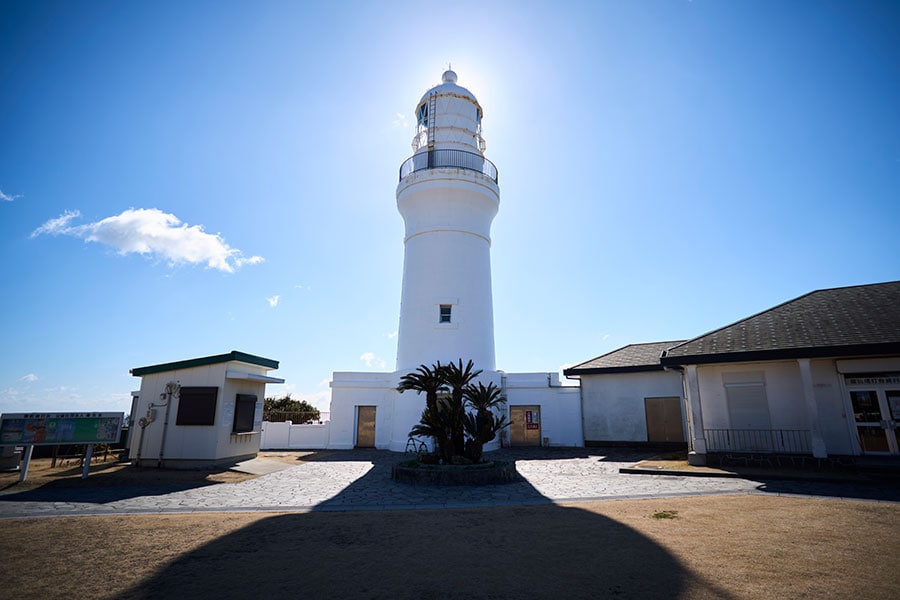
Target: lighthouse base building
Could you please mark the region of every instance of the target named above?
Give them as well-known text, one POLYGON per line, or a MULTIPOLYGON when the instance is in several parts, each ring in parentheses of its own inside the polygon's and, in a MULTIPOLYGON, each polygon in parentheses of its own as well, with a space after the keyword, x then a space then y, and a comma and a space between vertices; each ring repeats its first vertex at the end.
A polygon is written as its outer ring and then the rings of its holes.
MULTIPOLYGON (((333 377, 328 449, 348 449, 356 447, 371 447, 401 452, 408 448, 410 430, 418 422, 425 407, 425 397, 414 392, 399 393, 396 389, 404 373, 334 372, 333 377)), ((560 385, 558 373, 508 373, 494 371, 480 375, 478 380, 486 384, 491 381, 501 388, 507 400, 503 409, 513 424, 484 449, 491 450, 502 446, 583 446, 580 388, 560 385)))

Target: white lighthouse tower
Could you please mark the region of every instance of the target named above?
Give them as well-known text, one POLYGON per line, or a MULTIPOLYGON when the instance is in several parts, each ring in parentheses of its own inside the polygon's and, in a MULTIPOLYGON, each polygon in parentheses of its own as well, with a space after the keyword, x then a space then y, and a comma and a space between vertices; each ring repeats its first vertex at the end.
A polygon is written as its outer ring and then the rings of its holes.
POLYGON ((423 364, 470 359, 487 373, 495 370, 490 251, 491 243, 490 228, 499 206, 498 172, 494 165, 484 157, 485 144, 481 134, 482 109, 474 95, 467 89, 458 85, 456 72, 448 70, 442 75, 442 83, 427 91, 416 106, 417 131, 413 141, 413 155, 402 164, 396 195, 398 209, 405 222, 404 264, 398 337, 397 372, 409 371, 423 364))
MULTIPOLYGON (((413 155, 401 164, 396 195, 397 207, 405 222, 404 259, 396 369, 393 373, 333 372, 330 420, 320 429, 305 431, 302 426, 281 427, 290 433, 287 439, 273 442, 278 447, 326 447, 332 449, 375 447, 401 452, 410 448, 409 430, 419 421, 426 402, 422 395, 397 391, 401 377, 422 365, 472 360, 481 373, 481 383, 492 382, 503 390, 508 418, 514 423, 507 440, 510 444, 583 445, 580 387, 560 387, 558 373, 513 373, 497 371, 495 361, 491 272, 491 225, 500 205, 497 169, 484 155, 485 144, 481 134, 482 109, 472 92, 457 84, 457 74, 447 69, 440 84, 428 90, 416 106, 417 130, 413 140, 413 155)), ((485 447, 486 451, 498 447, 501 441, 496 439, 485 447)))

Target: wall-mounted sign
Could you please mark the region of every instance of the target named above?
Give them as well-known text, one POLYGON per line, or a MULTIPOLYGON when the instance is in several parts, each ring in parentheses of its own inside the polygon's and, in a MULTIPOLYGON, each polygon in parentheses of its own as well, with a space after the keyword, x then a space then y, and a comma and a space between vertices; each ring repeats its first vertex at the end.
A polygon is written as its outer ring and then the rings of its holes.
POLYGON ((88 413, 10 413, 0 415, 0 445, 48 445, 114 443, 119 440, 125 413, 117 412, 90 412, 88 413))

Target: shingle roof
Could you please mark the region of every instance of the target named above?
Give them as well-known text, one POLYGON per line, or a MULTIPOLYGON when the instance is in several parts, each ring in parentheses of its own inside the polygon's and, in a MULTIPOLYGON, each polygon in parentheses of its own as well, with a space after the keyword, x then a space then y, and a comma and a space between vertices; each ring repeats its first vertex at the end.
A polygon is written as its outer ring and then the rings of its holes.
POLYGON ((585 375, 589 374, 637 372, 644 371, 663 370, 659 360, 661 353, 665 350, 682 342, 682 340, 674 341, 635 344, 631 344, 564 370, 564 375, 569 376, 585 375))
POLYGON ((839 356, 856 356, 900 353, 900 281, 884 283, 818 290, 668 349, 661 362, 666 365, 839 356))

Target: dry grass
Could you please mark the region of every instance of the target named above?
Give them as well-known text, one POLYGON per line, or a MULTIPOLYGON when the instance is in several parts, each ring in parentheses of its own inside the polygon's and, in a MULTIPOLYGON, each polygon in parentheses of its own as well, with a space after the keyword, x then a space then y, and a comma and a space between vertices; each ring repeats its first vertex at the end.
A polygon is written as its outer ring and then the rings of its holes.
POLYGON ((0 550, 5 566, 0 596, 11 598, 164 598, 168 597, 447 598, 838 598, 845 597, 894 598, 898 596, 897 562, 900 555, 900 506, 894 504, 740 495, 523 507, 408 511, 313 512, 296 514, 212 514, 21 519, 0 522, 0 550), (656 513, 673 513, 676 518, 653 518, 656 513))
POLYGON ((52 460, 48 458, 32 459, 25 482, 19 482, 19 472, 0 472, 0 492, 20 492, 38 488, 51 484, 56 487, 106 486, 176 484, 209 483, 233 483, 253 478, 252 475, 231 471, 223 468, 212 470, 161 470, 149 468, 139 469, 131 467, 129 463, 123 463, 112 460, 105 462, 92 462, 89 473, 88 481, 82 481, 82 469, 74 459, 65 463, 59 462, 56 467, 51 467, 52 460))

